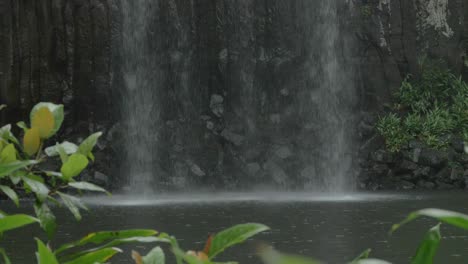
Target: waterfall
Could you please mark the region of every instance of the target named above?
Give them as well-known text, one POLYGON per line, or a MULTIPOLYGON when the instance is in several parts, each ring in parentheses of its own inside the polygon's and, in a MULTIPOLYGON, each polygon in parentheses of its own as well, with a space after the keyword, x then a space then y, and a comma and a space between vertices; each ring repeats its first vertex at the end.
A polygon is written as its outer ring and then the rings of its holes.
POLYGON ((122 40, 120 45, 123 94, 121 110, 125 142, 121 171, 131 192, 136 193, 151 193, 156 189, 182 189, 212 186, 216 188, 254 188, 260 186, 339 192, 350 190, 353 182, 353 137, 355 96, 352 64, 349 59, 351 43, 346 32, 346 2, 341 0, 297 1, 267 1, 263 7, 247 1, 244 5, 234 2, 182 1, 120 0, 122 40), (223 113, 218 115, 212 112, 210 99, 214 95, 220 97, 223 113))
POLYGON ((308 63, 309 67, 308 71, 313 84, 309 89, 309 96, 305 98, 303 110, 310 121, 316 123, 317 129, 313 135, 316 139, 316 149, 313 156, 309 160, 313 165, 313 172, 308 174, 309 185, 314 189, 335 192, 348 191, 353 188, 354 181, 353 174, 353 148, 354 114, 355 96, 354 83, 352 78, 353 68, 349 61, 352 42, 343 29, 342 20, 339 13, 341 8, 345 8, 341 0, 323 0, 313 4, 313 13, 317 14, 314 18, 310 18, 311 34, 308 45, 310 54, 308 63))
POLYGON ((125 87, 122 100, 122 113, 125 126, 125 156, 121 173, 125 175, 128 180, 127 184, 133 193, 152 192, 153 181, 155 174, 155 161, 157 157, 157 147, 159 112, 156 93, 160 79, 157 62, 152 54, 152 45, 153 35, 150 23, 158 4, 156 0, 121 0, 122 20, 122 34, 121 55, 123 59, 122 72, 125 87))

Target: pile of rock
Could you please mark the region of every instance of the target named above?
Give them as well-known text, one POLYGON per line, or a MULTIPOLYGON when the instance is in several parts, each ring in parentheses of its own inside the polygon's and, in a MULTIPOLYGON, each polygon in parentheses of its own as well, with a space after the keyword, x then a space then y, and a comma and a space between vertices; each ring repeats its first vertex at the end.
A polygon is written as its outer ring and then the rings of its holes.
POLYGON ((369 153, 367 159, 361 159, 361 175, 359 179, 360 188, 374 190, 387 189, 391 190, 434 189, 442 190, 453 189, 463 189, 468 188, 468 154, 465 153, 463 140, 455 137, 447 148, 441 150, 437 150, 429 147, 417 140, 412 141, 400 153, 392 153, 386 150, 384 146, 376 150, 369 153))

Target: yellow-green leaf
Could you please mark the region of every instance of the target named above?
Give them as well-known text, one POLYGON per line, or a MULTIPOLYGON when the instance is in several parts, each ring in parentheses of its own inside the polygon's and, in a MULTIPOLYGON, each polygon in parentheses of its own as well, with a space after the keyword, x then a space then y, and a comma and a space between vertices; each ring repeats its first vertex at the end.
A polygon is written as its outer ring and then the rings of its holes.
POLYGON ((32 118, 31 122, 31 126, 32 128, 36 128, 38 129, 40 138, 45 139, 49 138, 51 136, 54 129, 55 122, 54 117, 51 111, 46 107, 42 107, 36 111, 32 118))
POLYGON ((37 217, 40 221, 40 225, 42 229, 46 232, 49 240, 51 240, 55 234, 57 229, 56 218, 46 203, 45 202, 43 203, 38 203, 34 205, 34 209, 37 217))
POLYGON ((92 153, 93 148, 94 148, 97 143, 98 139, 102 136, 102 132, 98 132, 91 135, 82 142, 79 147, 78 152, 86 156, 92 160, 94 161, 94 157, 92 153))
POLYGON ((51 251, 41 240, 37 239, 36 238, 37 243, 38 251, 36 254, 37 256, 38 264, 59 264, 55 256, 51 251))
POLYGON ((418 248, 416 255, 412 258, 411 264, 432 264, 436 253, 440 243, 441 238, 440 229, 440 223, 427 232, 423 240, 418 248))
POLYGON ((59 130, 63 122, 64 118, 64 106, 62 105, 58 105, 51 103, 47 103, 41 102, 43 103, 39 103, 33 107, 33 108, 30 115, 31 123, 38 110, 39 110, 44 107, 48 108, 48 109, 52 114, 54 118, 54 125, 53 129, 51 133, 53 136, 59 130))
POLYGON ((4 263, 5 264, 11 264, 11 262, 4 249, 2 248, 0 248, 0 255, 2 255, 4 263))
POLYGON ((39 131, 38 129, 33 127, 26 132, 24 136, 23 144, 24 150, 29 156, 36 154, 40 147, 40 136, 39 131))
POLYGON ((15 215, 5 216, 1 218, 0 219, 0 233, 3 232, 21 227, 27 225, 38 222, 38 219, 35 218, 31 216, 23 214, 17 214, 15 215))
POLYGON ((0 154, 0 163, 7 164, 7 163, 11 163, 17 161, 17 157, 16 156, 17 152, 13 144, 9 144, 5 147, 4 147, 0 154))
POLYGON ((17 126, 22 129, 23 129, 24 133, 25 132, 29 129, 25 122, 23 121, 21 121, 17 123, 17 126))
POLYGON ((30 190, 35 193, 37 197, 40 201, 44 201, 47 197, 49 193, 49 191, 48 187, 44 184, 42 179, 38 176, 31 174, 28 175, 23 177, 22 178, 23 181, 30 190))
POLYGON ((81 220, 80 208, 84 210, 87 210, 86 206, 82 203, 80 199, 74 196, 68 195, 60 192, 56 192, 60 197, 65 205, 74 216, 77 221, 81 220))
POLYGON ((33 165, 38 163, 37 161, 33 160, 29 160, 27 161, 21 161, 5 164, 0 164, 0 178, 7 176, 13 177, 12 176, 11 174, 14 173, 19 170, 30 165, 33 165))
POLYGON ((63 246, 56 250, 55 254, 60 254, 65 251, 73 248, 89 244, 100 244, 108 242, 114 240, 130 239, 136 237, 152 237, 158 233, 157 231, 148 229, 134 229, 132 230, 108 231, 103 231, 89 234, 81 239, 77 241, 63 245, 63 246))
POLYGON ((461 229, 468 230, 468 215, 452 211, 445 210, 441 209, 429 208, 428 209, 424 209, 410 213, 405 220, 398 224, 392 226, 391 232, 393 232, 400 228, 401 226, 406 224, 420 217, 424 216, 429 217, 456 227, 461 229))
POLYGON ((34 116, 38 110, 44 107, 47 107, 54 117, 54 129, 52 130, 52 134, 55 134, 60 128, 60 126, 62 126, 64 114, 63 107, 63 105, 58 105, 51 103, 37 103, 39 104, 35 105, 31 111, 30 117, 31 119, 31 124, 34 117, 34 116))
POLYGON ((105 249, 98 250, 87 254, 73 260, 65 263, 66 264, 87 264, 102 263, 106 262, 116 254, 122 252, 120 249, 116 248, 103 248, 105 249))
POLYGON ((84 155, 76 153, 76 154, 71 155, 66 162, 62 165, 61 170, 62 175, 65 180, 69 180, 78 175, 86 168, 89 162, 87 158, 84 155))
POLYGON ((234 245, 241 243, 251 237, 259 233, 264 231, 269 230, 269 227, 261 224, 253 223, 243 224, 237 225, 222 231, 215 235, 212 241, 211 246, 207 255, 212 259, 219 254, 228 248, 234 245))
POLYGON ((0 190, 6 195, 14 202, 17 207, 19 206, 19 200, 18 196, 14 190, 7 186, 1 185, 0 186, 0 190))

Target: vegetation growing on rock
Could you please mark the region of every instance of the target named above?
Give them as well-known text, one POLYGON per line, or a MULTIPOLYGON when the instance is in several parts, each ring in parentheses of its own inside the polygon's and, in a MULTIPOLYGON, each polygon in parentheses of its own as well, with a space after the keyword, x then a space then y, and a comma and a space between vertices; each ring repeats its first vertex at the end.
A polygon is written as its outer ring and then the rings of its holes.
POLYGON ((421 64, 421 77, 408 76, 403 82, 401 87, 395 96, 397 100, 392 112, 382 117, 377 124, 377 128, 380 134, 385 138, 387 147, 391 152, 397 152, 408 146, 410 140, 418 140, 431 147, 437 149, 444 149, 450 144, 451 140, 459 138, 468 141, 468 84, 463 81, 462 78, 455 75, 448 70, 440 67, 434 63, 423 61, 421 64))

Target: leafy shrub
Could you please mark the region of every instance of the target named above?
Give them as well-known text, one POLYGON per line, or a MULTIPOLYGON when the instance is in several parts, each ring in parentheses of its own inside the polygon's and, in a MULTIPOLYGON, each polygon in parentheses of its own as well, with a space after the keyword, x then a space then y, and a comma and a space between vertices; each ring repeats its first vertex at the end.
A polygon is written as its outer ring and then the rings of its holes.
POLYGON ((420 140, 430 147, 440 149, 448 146, 450 138, 454 136, 461 137, 468 142, 468 84, 464 82, 461 78, 457 77, 448 70, 439 67, 436 63, 423 61, 421 65, 421 77, 415 78, 409 76, 403 81, 399 90, 396 94, 396 105, 393 112, 381 117, 377 125, 378 132, 385 138, 388 149, 393 152, 399 151, 408 144, 409 140, 416 139, 420 140))
POLYGON ((404 129, 402 125, 402 119, 393 113, 380 119, 379 123, 377 125, 377 130, 383 135, 386 140, 386 144, 390 151, 395 152, 399 151, 401 147, 408 141, 410 137, 408 133, 404 129))

